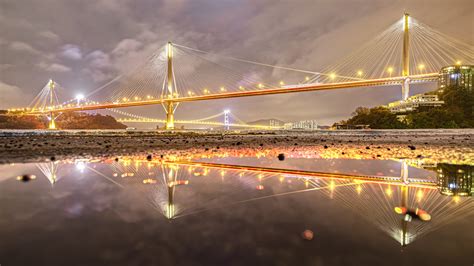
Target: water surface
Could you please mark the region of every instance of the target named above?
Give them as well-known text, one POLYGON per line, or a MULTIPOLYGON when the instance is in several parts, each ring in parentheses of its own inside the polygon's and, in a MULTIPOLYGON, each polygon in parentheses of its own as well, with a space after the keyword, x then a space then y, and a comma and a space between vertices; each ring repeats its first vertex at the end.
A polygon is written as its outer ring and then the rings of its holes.
POLYGON ((282 162, 273 156, 223 156, 198 159, 191 161, 178 158, 171 162, 135 156, 98 160, 75 160, 7 165, 0 166, 0 265, 265 265, 471 265, 474 239, 472 224, 474 217, 474 202, 472 198, 472 166, 407 160, 368 160, 312 158, 289 154, 282 162), (420 209, 430 214, 431 221, 409 220, 406 215, 396 213, 397 206, 411 210, 420 209), (308 241, 301 236, 304 230, 314 231, 314 238, 308 241), (26 174, 33 179, 27 182, 17 179, 26 174))

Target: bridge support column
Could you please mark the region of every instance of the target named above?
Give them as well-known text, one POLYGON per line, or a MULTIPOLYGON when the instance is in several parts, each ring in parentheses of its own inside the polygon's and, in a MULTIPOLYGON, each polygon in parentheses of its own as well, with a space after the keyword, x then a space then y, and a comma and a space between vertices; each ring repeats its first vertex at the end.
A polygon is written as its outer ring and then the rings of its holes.
POLYGON ((50 115, 48 117, 49 122, 48 125, 48 129, 54 130, 55 128, 56 130, 56 126, 55 121, 56 117, 54 116, 53 112, 50 112, 50 115))
POLYGON ((410 84, 410 80, 409 78, 405 78, 402 84, 402 99, 403 101, 407 100, 409 96, 410 84))
MULTIPOLYGON (((173 55, 173 46, 171 42, 168 42, 166 50, 167 50, 167 56, 168 60, 167 61, 168 65, 167 72, 167 92, 166 94, 168 99, 171 99, 175 97, 176 89, 173 70, 173 65, 172 61, 173 55)), ((174 112, 177 105, 178 104, 171 101, 165 103, 165 108, 167 116, 166 118, 166 122, 165 129, 170 130, 174 129, 174 112)))
POLYGON ((170 130, 174 129, 174 113, 175 109, 174 104, 173 102, 168 102, 166 106, 166 124, 165 128, 168 130, 170 130))
POLYGON ((225 130, 229 130, 230 128, 229 115, 230 111, 229 110, 225 110, 224 113, 224 128, 225 130))

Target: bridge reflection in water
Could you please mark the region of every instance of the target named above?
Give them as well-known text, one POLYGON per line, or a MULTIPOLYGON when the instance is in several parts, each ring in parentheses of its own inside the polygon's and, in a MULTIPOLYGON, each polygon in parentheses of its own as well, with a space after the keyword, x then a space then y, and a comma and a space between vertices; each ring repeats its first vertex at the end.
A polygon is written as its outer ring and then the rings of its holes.
POLYGON ((474 214, 474 201, 472 197, 474 190, 472 174, 474 166, 449 164, 444 163, 424 165, 422 167, 436 174, 436 177, 416 177, 410 175, 407 161, 401 161, 401 173, 393 176, 350 174, 333 172, 320 172, 242 165, 184 161, 142 160, 143 157, 128 157, 117 160, 112 159, 101 162, 75 161, 43 163, 36 164, 46 178, 53 184, 59 181, 63 175, 70 172, 70 167, 74 165, 78 171, 90 171, 104 178, 121 188, 144 197, 157 210, 170 220, 220 208, 228 208, 240 204, 250 204, 254 201, 286 196, 299 193, 320 193, 326 195, 328 200, 334 201, 361 216, 380 230, 397 241, 404 247, 416 239, 451 223, 474 214), (427 221, 416 219, 415 210, 428 213, 431 218, 427 221), (413 214, 400 214, 396 212, 402 208, 413 214))

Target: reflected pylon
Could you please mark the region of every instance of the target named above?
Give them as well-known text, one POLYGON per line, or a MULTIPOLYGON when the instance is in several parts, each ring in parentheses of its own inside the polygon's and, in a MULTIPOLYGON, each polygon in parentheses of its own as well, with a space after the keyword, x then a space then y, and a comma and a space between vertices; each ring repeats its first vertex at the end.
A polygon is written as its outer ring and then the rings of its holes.
POLYGON ((51 184, 52 185, 53 185, 59 180, 58 173, 58 168, 59 168, 56 164, 56 162, 51 162, 47 163, 39 163, 36 165, 39 170, 41 171, 51 184))

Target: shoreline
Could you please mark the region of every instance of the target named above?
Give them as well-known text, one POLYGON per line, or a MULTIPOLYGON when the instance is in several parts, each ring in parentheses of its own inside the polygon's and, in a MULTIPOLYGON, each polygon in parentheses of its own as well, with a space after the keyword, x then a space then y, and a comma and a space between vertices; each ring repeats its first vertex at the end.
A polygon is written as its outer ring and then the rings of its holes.
POLYGON ((326 158, 354 158, 395 159, 400 158, 413 159, 428 158, 435 161, 453 161, 469 164, 474 164, 474 129, 440 129, 438 130, 348 130, 326 131, 232 131, 225 132, 215 131, 159 131, 153 130, 147 131, 135 130, 131 131, 121 130, 70 130, 56 131, 44 130, 40 131, 26 130, 0 130, 0 164, 79 158, 99 158, 140 154, 153 154, 161 157, 174 156, 185 156, 204 153, 209 155, 236 150, 251 150, 260 151, 264 150, 299 151, 307 150, 326 158))

